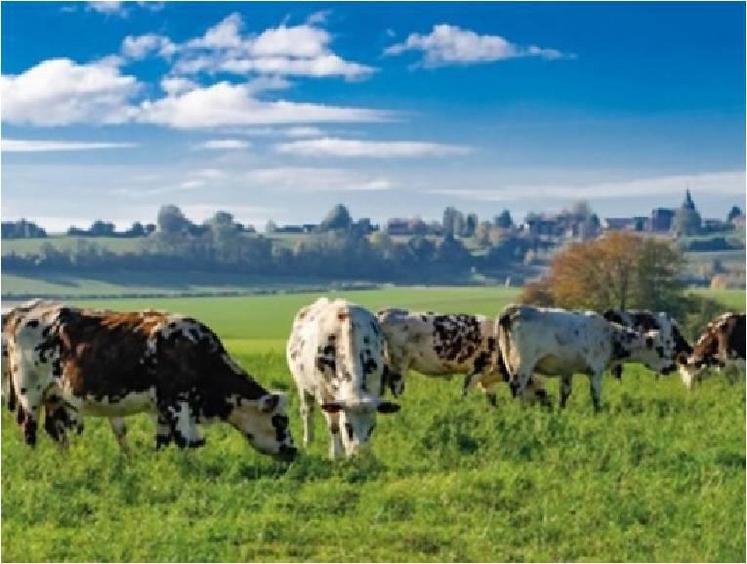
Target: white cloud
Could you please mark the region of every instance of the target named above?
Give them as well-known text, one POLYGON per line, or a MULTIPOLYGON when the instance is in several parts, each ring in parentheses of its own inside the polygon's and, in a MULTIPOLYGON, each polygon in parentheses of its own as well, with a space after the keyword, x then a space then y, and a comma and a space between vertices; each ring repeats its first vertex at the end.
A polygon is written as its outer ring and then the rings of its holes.
MULTIPOLYGON (((133 2, 111 1, 89 1, 87 4, 87 10, 110 16, 115 16, 125 18, 129 16, 129 8, 136 6, 152 12, 156 12, 162 10, 164 6, 164 2, 158 1, 141 1, 133 2)), ((70 12, 75 11, 69 8, 62 11, 70 12)))
POLYGON ((288 137, 294 138, 317 137, 321 136, 324 132, 320 128, 311 126, 298 126, 296 127, 292 127, 285 130, 282 132, 288 137))
POLYGON ((340 76, 350 80, 365 78, 376 70, 369 66, 345 60, 330 50, 331 35, 319 26, 323 21, 323 17, 314 14, 303 24, 295 26, 282 25, 267 29, 256 35, 242 35, 243 21, 239 14, 234 13, 206 31, 203 36, 186 42, 178 47, 180 55, 172 71, 177 74, 188 74, 225 72, 242 75, 253 73, 292 76, 327 77, 340 76))
POLYGON ((289 123, 342 122, 364 122, 383 121, 390 117, 388 113, 369 109, 340 107, 309 103, 292 102, 283 100, 271 101, 260 101, 252 96, 251 88, 246 85, 236 85, 225 82, 220 82, 208 87, 195 89, 178 95, 171 95, 155 101, 146 101, 141 105, 137 120, 142 122, 164 125, 176 128, 203 128, 238 125, 259 125, 289 123))
POLYGON ((276 150, 282 153, 306 156, 357 157, 389 158, 394 157, 414 157, 460 155, 470 152, 470 148, 463 146, 411 141, 371 141, 326 137, 322 138, 293 141, 276 145, 276 150))
POLYGON ((0 77, 0 93, 2 97, 2 120, 10 123, 49 126, 67 125, 74 123, 120 123, 126 121, 129 115, 128 101, 141 87, 135 77, 121 74, 116 66, 106 61, 78 64, 69 59, 61 58, 44 61, 18 75, 7 75, 0 77))
POLYGON ((197 145, 197 148, 213 150, 237 150, 249 148, 251 144, 247 141, 238 139, 215 139, 206 141, 197 145))
POLYGON ((138 146, 134 143, 95 142, 62 141, 44 140, 33 140, 3 139, 1 145, 2 152, 48 152, 71 151, 80 151, 102 149, 129 148, 138 146))
POLYGON ((466 189, 438 188, 426 190, 428 193, 452 196, 478 201, 505 201, 521 199, 534 199, 541 200, 550 198, 575 200, 580 199, 598 200, 645 197, 682 194, 686 187, 691 186, 694 193, 701 193, 743 196, 745 187, 745 171, 719 171, 685 175, 672 175, 623 180, 614 180, 580 184, 523 184, 507 185, 494 189, 466 189))
POLYGON ((199 88, 199 84, 189 79, 181 77, 170 76, 162 79, 160 84, 162 89, 169 95, 178 95, 199 88))
POLYGON ((93 11, 107 15, 115 15, 123 17, 127 14, 123 2, 117 1, 88 1, 88 8, 93 11))
POLYGON ((391 190, 394 186, 387 178, 372 178, 355 171, 335 168, 297 167, 276 167, 251 170, 246 175, 247 180, 257 184, 279 190, 303 192, 314 192, 337 191, 344 192, 377 191, 391 190))
POLYGON ((156 53, 160 56, 167 58, 174 54, 176 47, 169 38, 156 34, 150 33, 145 35, 135 36, 128 36, 124 39, 121 49, 122 54, 131 59, 137 60, 145 58, 152 53, 156 53))
POLYGON ((525 48, 512 43, 500 35, 483 35, 448 24, 434 25, 431 33, 424 35, 411 33, 404 42, 392 45, 385 50, 385 55, 398 55, 406 51, 419 51, 423 53, 423 67, 434 67, 457 64, 464 64, 499 61, 519 57, 538 57, 550 60, 571 57, 555 49, 542 48, 534 45, 525 48))

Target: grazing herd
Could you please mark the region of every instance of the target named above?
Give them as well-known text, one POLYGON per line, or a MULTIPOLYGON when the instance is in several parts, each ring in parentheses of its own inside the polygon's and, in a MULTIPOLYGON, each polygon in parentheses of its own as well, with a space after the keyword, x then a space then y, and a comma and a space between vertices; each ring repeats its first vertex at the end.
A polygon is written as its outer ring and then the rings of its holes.
MULTIPOLYGON (((603 314, 511 304, 494 320, 481 316, 386 309, 375 314, 346 300, 321 298, 296 313, 286 348, 287 363, 298 391, 306 447, 312 440, 314 408, 320 407, 330 434, 330 456, 352 455, 367 449, 379 415, 396 413, 401 406, 383 397, 388 393, 397 398, 403 394, 408 369, 433 377, 464 376, 463 394, 478 386, 494 406, 499 385, 507 382, 513 395, 549 405, 543 378, 560 378, 560 405, 564 408, 571 392, 573 374, 587 374, 594 408, 600 408, 603 374, 608 369, 619 379, 625 362, 641 363, 660 375, 679 369, 683 382, 690 389, 714 368, 730 375, 745 368, 745 314, 725 313, 712 321, 693 347, 686 342, 674 318, 663 312, 609 310, 603 314)), ((33 446, 43 411, 45 432, 57 443, 66 447, 70 431, 82 432, 84 416, 107 417, 119 445, 127 451, 125 416, 148 412, 155 423, 155 446, 201 447, 206 442, 198 426, 222 420, 238 430, 256 450, 288 462, 298 454, 290 433, 286 395, 266 390, 231 358, 214 332, 194 318, 152 310, 133 312, 96 311, 36 300, 11 309, 2 316, 2 389, 8 409, 15 412, 27 444, 33 446)))

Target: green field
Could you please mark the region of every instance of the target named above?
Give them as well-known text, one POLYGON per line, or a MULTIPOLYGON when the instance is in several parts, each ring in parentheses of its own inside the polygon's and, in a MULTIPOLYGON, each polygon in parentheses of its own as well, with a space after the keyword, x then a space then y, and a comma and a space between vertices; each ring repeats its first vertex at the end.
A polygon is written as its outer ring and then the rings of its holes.
MULTIPOLYGON (((288 468, 254 452, 236 432, 224 425, 206 428, 207 447, 193 452, 152 452, 153 430, 147 417, 132 418, 130 437, 134 453, 130 459, 120 454, 105 421, 88 417, 85 431, 66 454, 58 452, 45 435, 33 453, 25 447, 11 414, 2 415, 2 557, 4 561, 529 561, 745 561, 745 386, 714 378, 689 394, 676 377, 656 379, 645 369, 627 366, 622 382, 605 379, 602 413, 593 414, 586 377, 577 377, 568 408, 563 413, 519 404, 503 389, 497 409, 490 408, 479 393, 460 398, 461 379, 441 380, 410 374, 400 414, 379 417, 372 457, 333 463, 327 460, 327 433, 317 416, 316 443, 288 468)), ((289 390, 291 385, 282 350, 296 309, 316 298, 316 293, 255 297, 89 301, 85 304, 111 308, 157 307, 194 315, 213 326, 242 365, 267 386, 289 390)), ((349 298, 373 309, 390 305, 441 311, 464 311, 494 314, 516 295, 513 290, 484 288, 393 288, 379 291, 343 292, 349 298)), ((729 309, 744 309, 744 291, 718 294, 729 309)), ((297 441, 301 435, 295 394, 291 394, 291 422, 297 441)), ((549 382, 552 395, 558 394, 556 382, 549 382)))

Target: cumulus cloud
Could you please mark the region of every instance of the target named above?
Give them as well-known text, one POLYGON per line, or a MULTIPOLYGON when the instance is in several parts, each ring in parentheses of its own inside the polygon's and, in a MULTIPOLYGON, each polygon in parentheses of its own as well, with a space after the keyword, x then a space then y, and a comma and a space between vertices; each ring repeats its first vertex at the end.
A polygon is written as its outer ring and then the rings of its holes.
POLYGON ((99 142, 65 141, 43 140, 35 140, 3 139, 0 145, 2 152, 48 152, 71 151, 80 151, 102 149, 128 148, 137 147, 136 143, 99 142))
MULTIPOLYGON (((164 2, 156 1, 142 1, 132 2, 110 1, 89 1, 87 4, 87 10, 110 16, 115 16, 125 18, 129 15, 129 8, 135 6, 145 9, 152 12, 156 12, 162 10, 164 6, 164 2)), ((69 7, 64 11, 75 11, 69 7)))
POLYGON ((388 179, 380 177, 369 177, 358 172, 339 168, 295 167, 276 167, 270 168, 255 169, 246 174, 246 179, 253 183, 275 189, 287 191, 312 192, 338 191, 349 192, 391 190, 394 186, 388 179))
POLYGON ((451 65, 492 62, 521 57, 538 57, 549 60, 572 57, 557 50, 539 47, 535 45, 524 47, 517 45, 498 35, 480 35, 470 30, 447 24, 434 25, 431 33, 424 35, 417 33, 410 34, 405 41, 392 45, 385 50, 385 55, 398 55, 408 51, 418 51, 423 54, 422 65, 426 67, 435 67, 451 65))
POLYGON ((141 122, 158 124, 178 128, 204 128, 237 125, 258 125, 290 123, 345 122, 363 122, 382 121, 389 118, 388 113, 375 110, 332 106, 320 104, 292 102, 283 100, 271 101, 262 101, 255 98, 247 85, 236 85, 225 82, 220 82, 208 87, 199 88, 153 101, 146 101, 141 106, 136 119, 141 122))
POLYGON ((105 61, 86 64, 78 64, 68 58, 46 60, 18 75, 5 75, 0 78, 0 92, 3 101, 2 120, 11 123, 44 126, 56 126, 77 123, 121 123, 129 118, 128 100, 139 91, 140 85, 135 77, 121 74, 117 67, 105 61))
POLYGON ((453 155, 462 155, 470 152, 470 148, 463 146, 411 141, 373 141, 324 137, 322 138, 293 141, 276 145, 276 150, 282 153, 306 156, 353 157, 369 157, 376 158, 442 156, 453 155))
POLYGON ((196 148, 212 150, 241 150, 249 148, 251 144, 248 141, 239 139, 214 139, 203 142, 197 145, 196 148))
POLYGON ((176 47, 169 38, 161 35, 151 33, 138 36, 127 36, 123 41, 121 49, 122 54, 131 59, 137 60, 142 59, 153 53, 166 58, 170 57, 174 54, 176 47))
POLYGON ((338 76, 349 80, 365 78, 376 70, 369 66, 345 60, 330 49, 331 35, 319 26, 325 19, 313 15, 305 23, 295 26, 282 25, 267 29, 256 35, 242 35, 243 18, 235 12, 207 30, 203 36, 190 40, 179 46, 179 56, 172 71, 177 74, 187 74, 224 72, 241 75, 253 73, 292 76, 327 77, 338 76))

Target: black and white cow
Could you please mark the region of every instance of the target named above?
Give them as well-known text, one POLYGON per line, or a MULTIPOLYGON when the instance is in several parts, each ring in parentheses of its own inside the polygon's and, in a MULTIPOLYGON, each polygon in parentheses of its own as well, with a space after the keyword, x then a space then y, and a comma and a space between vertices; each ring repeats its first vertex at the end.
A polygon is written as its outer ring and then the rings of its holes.
MULTIPOLYGON (((692 347, 683 336, 675 319, 666 312, 653 312, 646 310, 631 310, 609 309, 603 313, 604 319, 630 328, 642 333, 650 331, 659 331, 662 339, 666 354, 676 358, 682 354, 689 355, 692 351, 692 347)), ((619 381, 622 376, 622 363, 614 363, 610 370, 619 381)))
POLYGON ((541 308, 525 305, 510 305, 504 309, 497 322, 499 346, 512 380, 511 385, 519 392, 523 391, 533 373, 561 378, 560 405, 564 407, 571 392, 573 374, 580 373, 589 375, 591 395, 595 409, 600 409, 602 378, 605 369, 617 362, 641 362, 655 372, 674 369, 673 359, 665 353, 660 334, 655 331, 639 333, 631 329, 608 321, 595 312, 582 312, 551 308, 541 308))
POLYGON ((330 454, 334 459, 344 452, 348 457, 367 447, 375 426, 377 413, 393 413, 400 409, 399 405, 382 400, 384 365, 384 338, 376 318, 364 308, 341 299, 332 301, 322 297, 311 305, 301 309, 295 317, 286 350, 288 364, 299 393, 304 430, 304 443, 308 446, 312 439, 314 403, 320 404, 331 435, 330 454))
MULTIPOLYGON (((398 397, 404 390, 404 376, 408 370, 415 370, 427 376, 446 377, 456 374, 464 374, 463 396, 476 385, 486 393, 490 403, 496 406, 496 395, 498 384, 510 381, 504 363, 496 344, 494 321, 482 315, 460 314, 438 314, 431 312, 410 312, 402 309, 390 308, 378 312, 377 316, 386 340, 387 373, 386 380, 393 394, 398 397)), ((545 390, 541 386, 532 390, 538 398, 545 399, 545 390)))
POLYGON ((680 355, 678 358, 681 378, 687 388, 691 390, 695 383, 705 379, 711 367, 721 371, 732 381, 732 373, 745 373, 745 313, 726 312, 709 322, 704 332, 699 338, 689 356, 680 355))
POLYGON ((174 441, 178 447, 199 447, 205 443, 197 424, 226 421, 241 432, 258 451, 288 460, 295 456, 296 449, 288 429, 287 397, 266 391, 230 358, 217 336, 205 325, 192 318, 157 311, 119 312, 99 311, 55 305, 33 308, 24 315, 10 319, 6 327, 9 367, 19 406, 25 413, 23 424, 27 444, 35 444, 37 423, 41 404, 60 406, 73 421, 86 414, 111 418, 113 429, 122 445, 126 431, 122 417, 143 412, 151 413, 157 422, 156 445, 160 447, 174 441))

